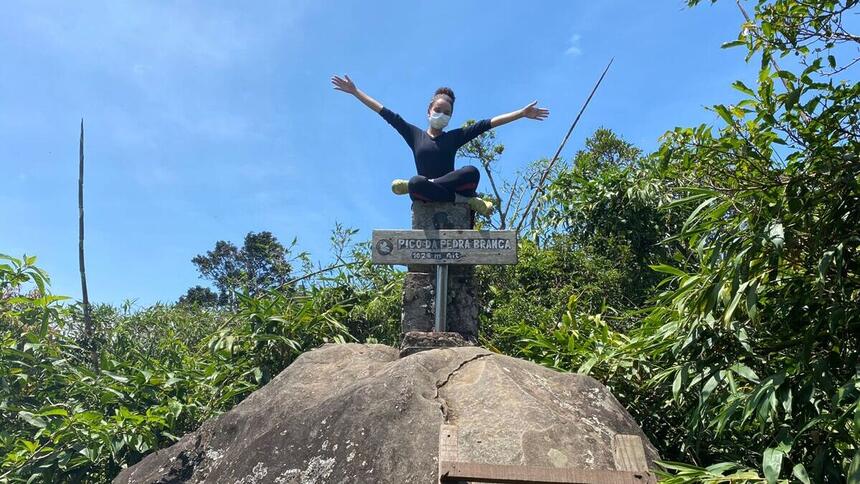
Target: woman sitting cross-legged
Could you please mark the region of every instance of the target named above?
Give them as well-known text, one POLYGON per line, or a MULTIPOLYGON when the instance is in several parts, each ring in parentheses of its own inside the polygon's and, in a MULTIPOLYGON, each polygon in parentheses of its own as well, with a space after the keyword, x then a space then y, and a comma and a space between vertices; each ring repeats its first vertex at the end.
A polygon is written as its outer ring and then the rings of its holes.
POLYGON ((413 152, 418 174, 409 180, 393 180, 392 189, 396 194, 409 194, 412 200, 427 202, 465 202, 475 211, 489 216, 493 209, 492 203, 477 197, 476 190, 480 177, 479 170, 472 165, 454 170, 454 163, 457 149, 488 130, 524 117, 539 120, 545 119, 550 112, 546 109, 536 107, 536 101, 519 110, 480 121, 470 126, 443 132, 452 115, 455 98, 452 89, 445 87, 437 89, 429 104, 427 112, 429 125, 426 131, 409 123, 357 88, 354 82, 347 75, 343 77, 333 76, 331 80, 335 89, 354 95, 364 104, 379 114, 401 134, 413 152))

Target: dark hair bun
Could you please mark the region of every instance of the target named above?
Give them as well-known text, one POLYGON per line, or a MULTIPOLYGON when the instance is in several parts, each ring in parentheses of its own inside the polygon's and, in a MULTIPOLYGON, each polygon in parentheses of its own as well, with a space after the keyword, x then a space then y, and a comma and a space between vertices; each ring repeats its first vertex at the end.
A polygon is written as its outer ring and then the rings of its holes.
POLYGON ((440 95, 444 95, 450 98, 451 103, 453 104, 455 97, 454 93, 452 89, 448 87, 440 87, 435 91, 434 98, 440 95))

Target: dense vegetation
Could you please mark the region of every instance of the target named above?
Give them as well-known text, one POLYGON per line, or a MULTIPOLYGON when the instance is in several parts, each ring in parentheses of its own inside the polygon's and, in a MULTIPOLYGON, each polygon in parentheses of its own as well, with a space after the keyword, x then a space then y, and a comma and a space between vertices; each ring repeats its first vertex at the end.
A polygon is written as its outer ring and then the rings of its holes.
MULTIPOLYGON (((646 154, 608 129, 594 132, 584 149, 554 171, 520 245, 521 263, 511 267, 483 267, 479 272, 484 305, 481 340, 487 347, 564 371, 589 373, 607 384, 634 415, 663 456, 667 482, 860 482, 860 261, 860 141, 860 84, 847 80, 860 39, 846 31, 843 19, 856 14, 856 1, 761 0, 730 47, 747 48, 748 61, 761 62, 756 84, 734 83, 743 100, 712 108, 718 124, 669 130, 656 153, 646 154)), ((337 226, 332 238, 336 267, 297 277, 287 251, 270 233, 250 234, 241 249, 225 241, 193 261, 217 289, 192 288, 178 304, 140 309, 94 306, 94 341, 86 341, 78 305, 49 294, 46 275, 31 257, 0 259, 0 481, 103 482, 153 449, 165 446, 207 418, 231 407, 287 366, 300 353, 325 342, 363 341, 397 342, 401 272, 369 264, 367 243, 351 243, 354 232, 337 226), (97 348, 97 363, 83 348, 97 348)), ((489 169, 504 152, 489 132, 466 152, 489 169)), ((489 226, 513 226, 520 214, 512 202, 502 218, 483 221, 489 226)), ((507 195, 521 198, 522 184, 507 195)), ((502 197, 504 183, 492 195, 502 197)))

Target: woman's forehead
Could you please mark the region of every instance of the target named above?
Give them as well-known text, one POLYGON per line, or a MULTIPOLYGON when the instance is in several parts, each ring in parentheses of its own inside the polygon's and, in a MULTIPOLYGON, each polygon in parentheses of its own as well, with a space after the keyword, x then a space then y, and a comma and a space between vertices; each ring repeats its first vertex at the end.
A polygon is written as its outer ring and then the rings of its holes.
POLYGON ((448 112, 451 112, 452 108, 451 104, 446 100, 441 98, 437 98, 433 103, 431 107, 436 110, 448 112))

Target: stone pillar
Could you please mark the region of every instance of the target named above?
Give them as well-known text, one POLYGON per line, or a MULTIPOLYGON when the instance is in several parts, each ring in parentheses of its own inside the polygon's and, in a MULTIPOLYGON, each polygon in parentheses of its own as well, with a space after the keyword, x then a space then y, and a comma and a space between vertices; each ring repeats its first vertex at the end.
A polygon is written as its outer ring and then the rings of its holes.
MULTIPOLYGON (((428 332, 433 331, 435 316, 435 265, 412 265, 405 276, 403 293, 401 325, 402 333, 417 331, 428 332)), ((447 303, 447 331, 460 333, 466 341, 477 342, 477 324, 479 307, 476 297, 477 291, 473 266, 449 265, 449 273, 447 303)), ((412 230, 469 229, 474 228, 474 215, 467 204, 414 202, 412 206, 412 230)))

